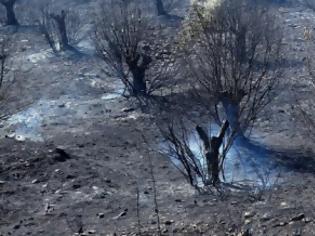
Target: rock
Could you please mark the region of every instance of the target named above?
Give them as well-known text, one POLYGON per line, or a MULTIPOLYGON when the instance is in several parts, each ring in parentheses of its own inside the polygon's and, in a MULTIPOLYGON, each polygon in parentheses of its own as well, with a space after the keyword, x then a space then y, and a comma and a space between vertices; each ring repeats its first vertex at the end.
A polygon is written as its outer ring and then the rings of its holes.
POLYGON ((11 139, 15 138, 16 134, 17 133, 11 133, 7 135, 4 137, 11 139))
POLYGON ((98 213, 97 216, 101 219, 105 217, 105 214, 103 213, 98 213))
POLYGON ((38 179, 35 179, 30 183, 35 184, 39 182, 38 179))
POLYGON ((112 182, 110 179, 105 179, 105 182, 109 184, 112 182))
POLYGON ((135 110, 134 108, 124 108, 120 111, 127 113, 131 112, 135 110))
POLYGON ((167 220, 167 222, 166 220, 164 224, 168 226, 173 224, 175 222, 172 220, 167 220))
POLYGON ((20 224, 17 224, 13 226, 13 230, 14 229, 16 230, 20 228, 20 224))
POLYGON ((92 235, 90 234, 96 234, 96 231, 94 230, 89 230, 88 233, 88 234, 92 235))
POLYGON ((246 219, 244 223, 246 224, 244 225, 248 225, 252 223, 253 222, 249 219, 246 219))
POLYGON ((244 214, 244 218, 246 219, 253 218, 251 217, 255 216, 255 212, 245 212, 244 214))
POLYGON ((22 142, 26 141, 26 138, 24 136, 20 135, 16 135, 15 138, 18 142, 22 142))
POLYGON ((60 162, 64 162, 68 160, 69 159, 71 159, 71 156, 67 153, 66 152, 64 149, 60 148, 56 148, 55 151, 58 154, 53 158, 57 161, 60 162))
POLYGON ((271 219, 271 218, 270 214, 266 213, 261 217, 261 221, 267 221, 271 219))
POLYGON ((291 221, 300 221, 305 218, 305 217, 304 213, 301 213, 296 216, 292 218, 291 217, 291 221))
POLYGON ((118 216, 113 217, 114 220, 117 220, 122 217, 126 215, 127 215, 128 209, 125 209, 125 210, 117 215, 118 216))
POLYGON ((77 189, 81 188, 81 185, 79 184, 73 184, 72 187, 73 189, 77 189))

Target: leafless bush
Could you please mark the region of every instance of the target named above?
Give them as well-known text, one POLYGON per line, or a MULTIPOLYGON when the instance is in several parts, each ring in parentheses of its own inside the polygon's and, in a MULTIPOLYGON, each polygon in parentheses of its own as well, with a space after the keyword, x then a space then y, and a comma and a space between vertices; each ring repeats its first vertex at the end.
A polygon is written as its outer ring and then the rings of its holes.
POLYGON ((181 118, 177 118, 169 121, 167 127, 160 126, 161 133, 165 139, 166 150, 164 150, 174 164, 192 186, 194 186, 197 190, 201 190, 210 186, 218 186, 220 181, 220 175, 224 176, 224 170, 223 168, 226 155, 230 147, 230 143, 226 142, 225 136, 229 126, 229 122, 225 121, 219 130, 217 135, 213 135, 213 130, 205 129, 198 125, 191 129, 192 123, 181 118))
POLYGON ((170 69, 169 64, 163 58, 159 61, 157 57, 162 54, 161 48, 156 45, 157 40, 150 29, 147 17, 144 16, 136 1, 112 1, 109 8, 108 4, 103 4, 96 22, 95 31, 95 42, 98 55, 103 59, 107 66, 106 71, 107 75, 116 77, 125 85, 125 90, 130 96, 139 97, 147 97, 162 87, 170 69))
POLYGON ((194 7, 193 12, 185 26, 181 37, 180 53, 183 53, 184 62, 188 67, 189 78, 187 80, 194 89, 197 100, 204 105, 205 109, 210 111, 215 121, 220 125, 225 118, 229 121, 232 133, 243 135, 246 130, 253 125, 262 109, 270 103, 277 80, 279 76, 280 49, 282 37, 275 18, 271 16, 265 8, 252 4, 246 0, 227 0, 210 9, 198 6, 194 7))

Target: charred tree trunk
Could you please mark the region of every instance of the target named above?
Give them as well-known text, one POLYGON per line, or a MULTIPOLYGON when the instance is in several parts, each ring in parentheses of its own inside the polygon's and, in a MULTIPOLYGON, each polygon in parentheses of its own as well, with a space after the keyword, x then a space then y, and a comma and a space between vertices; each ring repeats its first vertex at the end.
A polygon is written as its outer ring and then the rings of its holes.
POLYGON ((0 0, 0 3, 6 8, 7 20, 7 25, 19 26, 19 23, 16 17, 15 13, 14 8, 16 1, 17 0, 0 0))
POLYGON ((147 88, 145 80, 145 71, 139 68, 135 68, 132 72, 133 78, 132 85, 133 83, 133 95, 136 96, 141 95, 145 95, 147 90, 147 88))
POLYGON ((147 55, 139 55, 133 60, 127 58, 127 63, 132 74, 132 95, 135 96, 139 96, 139 95, 143 96, 147 95, 147 87, 145 79, 145 73, 148 68, 149 65, 152 61, 151 57, 147 55), (140 63, 138 62, 141 61, 140 63))
POLYGON ((2 54, 4 55, 0 55, 0 90, 2 87, 3 82, 4 78, 5 72, 5 67, 6 55, 2 54))
POLYGON ((206 132, 199 126, 196 127, 199 136, 203 143, 204 147, 206 160, 208 171, 208 176, 211 176, 211 182, 213 186, 215 186, 220 182, 219 173, 220 175, 219 160, 219 150, 223 142, 224 137, 227 130, 229 126, 229 122, 225 121, 221 127, 219 134, 216 136, 211 137, 211 141, 209 138, 206 132))
POLYGON ((60 35, 60 40, 61 50, 66 50, 70 48, 69 41, 67 33, 66 20, 66 13, 63 9, 59 15, 55 14, 51 14, 51 16, 55 21, 57 25, 58 30, 60 35))
POLYGON ((155 3, 157 11, 158 16, 167 15, 167 12, 166 11, 162 0, 155 0, 155 3))

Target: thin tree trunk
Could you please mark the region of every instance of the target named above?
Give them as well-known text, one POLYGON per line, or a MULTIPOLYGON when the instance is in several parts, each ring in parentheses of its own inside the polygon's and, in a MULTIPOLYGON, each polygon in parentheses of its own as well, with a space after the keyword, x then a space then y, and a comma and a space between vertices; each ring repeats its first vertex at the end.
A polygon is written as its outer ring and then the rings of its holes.
POLYGON ((133 95, 137 96, 138 95, 145 95, 147 92, 147 88, 145 80, 145 70, 141 70, 143 69, 137 67, 132 70, 133 80, 133 95))
POLYGON ((206 158, 207 165, 208 171, 208 176, 211 176, 211 181, 213 186, 215 186, 220 182, 219 173, 220 175, 219 162, 219 150, 223 142, 224 137, 227 130, 229 126, 229 122, 225 121, 222 125, 219 133, 217 136, 213 136, 210 141, 207 133, 199 126, 196 127, 199 136, 203 143, 204 147, 204 154, 206 158))
POLYGON ((149 65, 152 61, 151 57, 145 54, 140 55, 134 59, 133 60, 129 59, 127 59, 127 63, 132 74, 133 79, 132 82, 132 90, 133 96, 143 95, 147 95, 147 87, 145 77, 146 70, 147 70, 149 65), (140 66, 139 64, 139 60, 141 60, 140 66))
POLYGON ((0 65, 1 63, 0 68, 0 89, 2 88, 3 80, 4 80, 5 64, 6 56, 4 55, 0 55, 0 65))

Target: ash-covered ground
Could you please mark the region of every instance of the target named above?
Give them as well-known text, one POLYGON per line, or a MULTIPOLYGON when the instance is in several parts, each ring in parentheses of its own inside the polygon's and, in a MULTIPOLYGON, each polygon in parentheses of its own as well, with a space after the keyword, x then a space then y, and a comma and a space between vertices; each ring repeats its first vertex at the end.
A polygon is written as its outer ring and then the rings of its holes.
MULTIPOLYGON (((312 142, 306 137, 307 127, 296 121, 294 108, 295 102, 312 103, 314 88, 305 80, 308 76, 303 60, 313 49, 312 44, 303 38, 304 27, 315 27, 315 13, 301 6, 285 6, 275 6, 275 14, 279 14, 283 22, 286 65, 278 88, 279 94, 258 121, 251 137, 257 144, 258 152, 241 154, 249 156, 259 153, 265 159, 257 168, 270 170, 263 177, 266 183, 263 189, 259 186, 246 192, 235 189, 228 193, 202 195, 189 185, 166 156, 159 153, 162 139, 154 122, 155 113, 145 113, 131 105, 131 102, 121 96, 122 86, 118 79, 106 77, 103 72, 103 62, 91 53, 90 42, 86 37, 79 45, 84 54, 79 56, 69 53, 55 56, 36 27, 21 27, 12 34, 14 44, 12 56, 13 75, 4 96, 3 113, 10 114, 1 122, 0 143, 0 235, 44 235, 136 235, 141 231, 143 235, 156 235, 158 226, 154 198, 156 189, 162 235, 246 235, 247 230, 255 235, 315 235, 315 175, 315 162, 312 142), (151 161, 157 189, 153 188, 151 161)), ((96 4, 92 1, 81 2, 77 7, 84 9, 92 8, 96 4)), ((9 32, 9 28, 3 26, 0 31, 9 32)), ((237 166, 234 175, 239 176, 237 166)))

